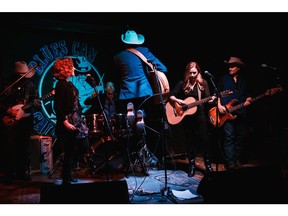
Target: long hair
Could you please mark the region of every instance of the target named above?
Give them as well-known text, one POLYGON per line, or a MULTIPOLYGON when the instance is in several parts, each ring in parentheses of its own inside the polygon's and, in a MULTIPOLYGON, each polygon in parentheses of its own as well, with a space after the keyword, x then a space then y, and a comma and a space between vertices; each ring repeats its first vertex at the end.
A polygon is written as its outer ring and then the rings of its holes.
POLYGON ((73 72, 74 64, 72 58, 66 57, 68 58, 62 58, 58 59, 54 62, 53 69, 53 73, 54 77, 58 80, 65 80, 69 77, 70 77, 73 72))
POLYGON ((199 64, 196 62, 192 61, 188 63, 185 68, 184 79, 184 84, 183 89, 185 94, 187 94, 191 91, 194 84, 196 83, 199 89, 202 91, 204 90, 203 82, 203 78, 201 74, 202 73, 199 64), (190 71, 194 66, 197 69, 198 73, 196 79, 191 79, 190 76, 190 71))

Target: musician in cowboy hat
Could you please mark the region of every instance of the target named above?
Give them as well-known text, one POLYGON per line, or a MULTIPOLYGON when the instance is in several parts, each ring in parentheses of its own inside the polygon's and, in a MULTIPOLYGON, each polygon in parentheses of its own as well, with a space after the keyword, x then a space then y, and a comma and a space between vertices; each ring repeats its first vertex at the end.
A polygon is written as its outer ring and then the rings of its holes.
POLYGON ((129 102, 133 103, 136 110, 140 104, 149 96, 153 96, 153 92, 151 86, 147 77, 148 67, 142 61, 139 57, 127 49, 132 48, 144 55, 148 61, 152 62, 158 70, 163 72, 167 72, 167 68, 148 48, 143 46, 143 44, 145 41, 145 37, 141 34, 138 33, 134 30, 130 29, 119 36, 124 46, 123 50, 114 56, 114 60, 116 76, 120 82, 119 97, 120 102, 122 107, 119 109, 126 113, 126 106, 129 102))
POLYGON ((250 104, 252 100, 249 83, 242 71, 245 65, 243 61, 238 57, 232 56, 228 61, 224 61, 228 66, 228 70, 226 74, 220 78, 218 87, 219 91, 228 90, 234 92, 227 97, 221 98, 218 99, 218 105, 219 113, 224 117, 221 119, 226 119, 230 114, 227 109, 232 106, 232 102, 237 101, 233 106, 237 104, 243 104, 244 106, 234 112, 233 115, 237 116, 237 118, 233 120, 227 118, 228 120, 223 122, 222 128, 224 136, 224 141, 223 145, 224 155, 226 162, 226 168, 230 170, 236 169, 242 166, 245 161, 243 151, 247 141, 248 131, 248 119, 246 106, 250 104))
POLYGON ((134 120, 139 119, 138 126, 141 122, 141 132, 144 131, 143 123, 144 118, 152 118, 152 115, 159 114, 158 107, 153 107, 152 100, 147 100, 154 95, 153 91, 148 78, 150 69, 134 52, 142 54, 159 71, 163 72, 167 72, 167 67, 152 53, 148 47, 143 46, 145 39, 144 35, 137 33, 135 30, 129 29, 122 33, 119 38, 125 48, 114 56, 115 74, 116 80, 120 82, 117 86, 120 86, 118 100, 119 104, 119 109, 121 113, 127 113, 127 115, 130 126, 135 127, 138 125, 134 120), (137 111, 137 118, 134 109, 137 111))
POLYGON ((5 165, 4 170, 4 177, 5 183, 11 183, 15 178, 21 180, 30 180, 31 176, 27 175, 29 166, 29 158, 28 149, 31 141, 30 137, 33 131, 34 126, 33 115, 34 109, 33 105, 29 106, 29 104, 34 104, 35 99, 38 99, 38 94, 36 86, 31 78, 35 75, 34 69, 28 67, 27 63, 24 61, 16 61, 14 64, 14 70, 12 76, 16 75, 13 83, 8 82, 8 84, 5 89, 4 99, 1 102, 1 136, 4 140, 3 147, 5 165), (23 79, 19 79, 19 76, 23 77, 23 79))

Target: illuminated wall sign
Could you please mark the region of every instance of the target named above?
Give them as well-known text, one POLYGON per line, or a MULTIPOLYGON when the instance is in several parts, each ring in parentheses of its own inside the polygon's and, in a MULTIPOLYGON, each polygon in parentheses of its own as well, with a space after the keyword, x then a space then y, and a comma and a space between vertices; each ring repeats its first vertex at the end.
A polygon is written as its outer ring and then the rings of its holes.
POLYGON ((63 57, 70 57, 74 60, 75 76, 69 80, 74 84, 79 91, 79 100, 84 113, 90 106, 84 106, 84 100, 92 95, 95 90, 93 86, 86 82, 86 74, 90 74, 96 81, 96 88, 98 92, 104 92, 103 75, 101 75, 97 69, 92 63, 96 57, 97 53, 93 47, 90 47, 85 43, 74 41, 70 44, 64 40, 62 40, 51 44, 43 46, 39 51, 41 51, 33 56, 33 60, 29 62, 29 66, 39 65, 34 69, 39 76, 38 89, 40 98, 44 98, 41 103, 41 110, 34 113, 35 124, 34 129, 38 134, 54 136, 55 132, 56 116, 53 107, 54 100, 53 99, 53 94, 50 94, 55 87, 57 81, 53 76, 52 67, 56 59, 63 57))

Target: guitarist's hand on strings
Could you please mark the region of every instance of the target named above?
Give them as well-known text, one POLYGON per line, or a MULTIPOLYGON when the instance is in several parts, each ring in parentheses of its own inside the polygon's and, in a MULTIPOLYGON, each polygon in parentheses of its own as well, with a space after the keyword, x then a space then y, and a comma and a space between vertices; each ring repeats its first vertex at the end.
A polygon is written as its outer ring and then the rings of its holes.
POLYGON ((222 114, 226 114, 227 112, 227 111, 226 107, 222 105, 219 103, 218 105, 218 109, 221 115, 222 114))
POLYGON ((184 100, 176 98, 175 96, 171 96, 170 99, 170 101, 174 101, 172 102, 177 103, 182 106, 182 105, 186 105, 186 102, 184 100))
POLYGON ((227 111, 226 107, 221 104, 221 100, 222 99, 218 98, 218 109, 220 114, 226 114, 227 112, 227 111))

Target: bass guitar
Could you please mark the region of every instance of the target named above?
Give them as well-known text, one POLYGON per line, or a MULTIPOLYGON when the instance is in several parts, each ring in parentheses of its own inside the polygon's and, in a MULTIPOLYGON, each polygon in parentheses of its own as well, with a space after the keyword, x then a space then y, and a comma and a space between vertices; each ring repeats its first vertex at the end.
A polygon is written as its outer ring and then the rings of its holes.
MULTIPOLYGON (((174 106, 169 102, 166 103, 166 114, 169 124, 174 125, 180 123, 185 116, 194 114, 197 110, 197 106, 207 102, 212 99, 213 96, 209 96, 209 97, 196 101, 196 99, 192 97, 189 97, 184 100, 186 104, 187 105, 182 105, 182 106, 177 103, 174 103, 174 106)), ((232 91, 227 90, 220 93, 221 97, 225 97, 233 93, 232 91)))
POLYGON ((18 110, 16 116, 8 116, 8 115, 3 117, 2 120, 3 124, 8 127, 14 126, 21 118, 30 116, 32 114, 30 113, 26 113, 25 110, 26 110, 35 104, 39 103, 40 101, 44 100, 49 97, 53 96, 55 94, 55 90, 53 89, 52 91, 40 98, 34 99, 31 103, 23 104, 18 104, 13 106, 12 109, 18 110))
MULTIPOLYGON (((229 101, 227 105, 226 106, 226 111, 228 111, 224 114, 220 114, 219 112, 218 119, 218 127, 220 127, 228 120, 234 120, 237 116, 238 115, 233 115, 232 113, 243 107, 247 107, 248 105, 245 106, 244 103, 243 103, 233 106, 233 105, 238 101, 234 99, 230 101, 229 101)), ((278 92, 280 92, 284 89, 281 87, 276 87, 278 88, 273 88, 266 91, 266 92, 259 95, 253 98, 252 99, 249 105, 250 105, 254 102, 266 96, 271 96, 277 93, 278 92)), ((209 122, 216 127, 217 126, 216 119, 217 121, 216 115, 217 107, 214 107, 210 109, 208 114, 209 118, 209 122)))

